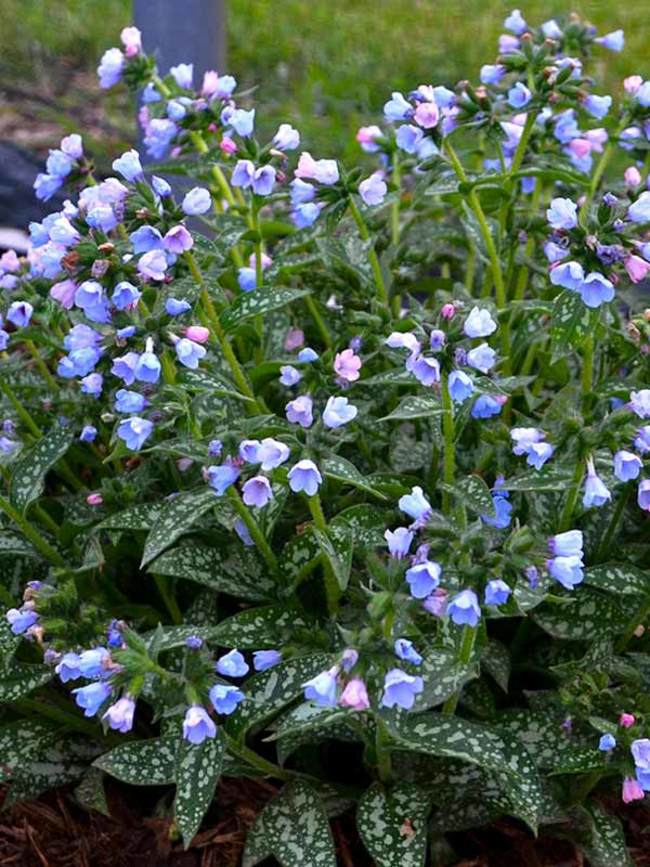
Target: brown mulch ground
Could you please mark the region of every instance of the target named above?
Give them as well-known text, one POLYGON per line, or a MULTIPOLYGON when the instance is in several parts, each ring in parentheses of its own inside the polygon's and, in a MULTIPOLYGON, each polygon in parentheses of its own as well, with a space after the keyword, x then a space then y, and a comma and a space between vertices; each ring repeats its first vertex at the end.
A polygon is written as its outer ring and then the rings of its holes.
MULTIPOLYGON (((277 789, 264 781, 224 779, 220 784, 215 802, 204 822, 204 829, 196 838, 187 852, 173 836, 169 817, 155 817, 155 801, 144 803, 141 790, 112 784, 107 785, 107 796, 111 817, 75 805, 70 789, 60 789, 32 802, 18 805, 0 814, 0 864, 21 867, 192 867, 236 867, 240 865, 246 832, 257 814, 277 789)), ((588 867, 588 863, 570 842, 547 836, 534 839, 518 823, 503 820, 485 829, 450 835, 450 841, 459 856, 455 867, 588 867)), ((355 832, 353 816, 346 815, 333 821, 340 867, 373 867, 355 832)), ((627 807, 622 814, 628 833, 633 861, 638 867, 650 867, 650 841, 648 837, 647 810, 627 807)))

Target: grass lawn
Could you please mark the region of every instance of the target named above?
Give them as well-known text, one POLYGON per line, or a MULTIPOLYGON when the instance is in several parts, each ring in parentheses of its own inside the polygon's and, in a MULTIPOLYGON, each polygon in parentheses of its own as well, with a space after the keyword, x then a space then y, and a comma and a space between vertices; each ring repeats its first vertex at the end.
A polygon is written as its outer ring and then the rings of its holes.
MULTIPOLYGON (((353 133, 360 124, 373 120, 392 89, 409 89, 420 83, 452 83, 463 77, 476 77, 480 64, 493 61, 500 24, 512 4, 482 0, 252 0, 227 0, 229 33, 228 71, 237 76, 242 88, 257 87, 263 127, 270 129, 284 119, 300 126, 305 144, 323 155, 356 152, 353 133)), ((97 57, 105 48, 118 43, 119 29, 130 21, 130 3, 125 0, 0 0, 0 82, 52 92, 52 82, 63 81, 57 93, 63 93, 71 73, 95 67, 97 57)), ((622 77, 633 72, 649 74, 647 58, 647 0, 629 0, 624 4, 605 0, 565 4, 556 0, 534 0, 520 4, 523 14, 532 24, 573 9, 591 20, 603 31, 624 28, 628 47, 621 56, 599 49, 598 64, 607 69, 607 86, 618 87, 622 77)), ((128 137, 130 116, 122 101, 114 99, 109 115, 128 137)), ((83 102, 83 87, 67 98, 83 102)), ((75 105, 77 116, 84 106, 75 105)))

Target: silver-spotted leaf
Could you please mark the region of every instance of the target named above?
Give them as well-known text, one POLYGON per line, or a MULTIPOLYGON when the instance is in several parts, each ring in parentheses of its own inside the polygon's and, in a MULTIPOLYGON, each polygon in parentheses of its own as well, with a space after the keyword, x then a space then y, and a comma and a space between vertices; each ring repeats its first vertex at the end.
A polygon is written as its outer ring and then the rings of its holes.
POLYGON ((176 794, 174 806, 177 823, 186 848, 190 845, 213 798, 217 783, 220 778, 224 752, 224 742, 219 732, 216 737, 205 739, 202 744, 195 745, 184 739, 177 744, 176 779, 176 794))
POLYGON ((46 433, 13 465, 10 486, 10 499, 13 506, 20 511, 24 513, 31 502, 38 498, 43 491, 47 473, 67 451, 73 440, 73 432, 71 428, 56 426, 46 433))
POLYGON ((430 797, 425 790, 416 785, 402 784, 387 790, 379 784, 374 784, 363 795, 357 808, 357 827, 365 845, 378 867, 423 867, 426 856, 427 830, 426 820, 430 807, 430 797))

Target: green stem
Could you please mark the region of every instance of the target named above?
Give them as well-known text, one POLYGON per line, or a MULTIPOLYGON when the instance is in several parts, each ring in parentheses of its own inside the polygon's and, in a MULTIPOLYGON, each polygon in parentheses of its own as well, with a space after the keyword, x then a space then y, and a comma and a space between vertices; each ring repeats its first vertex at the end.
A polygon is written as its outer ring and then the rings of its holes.
POLYGON ((571 523, 574 510, 576 505, 584 475, 584 469, 582 461, 578 459, 574 472, 571 484, 565 505, 560 518, 560 532, 563 532, 571 528, 571 523))
MULTIPOLYGON (((335 614, 338 608, 341 592, 340 588, 329 559, 325 556, 323 559, 323 569, 325 581, 325 588, 329 614, 335 614)), ((318 492, 312 496, 307 497, 307 500, 314 524, 319 530, 326 534, 328 529, 326 520, 318 492)))
POLYGON ((401 192, 401 167, 399 161, 399 155, 396 150, 393 156, 393 168, 392 177, 393 183, 396 188, 396 198, 391 207, 391 236, 392 244, 396 246, 399 244, 401 231, 400 222, 401 192))
POLYGON ((235 488, 231 486, 228 490, 228 496, 235 509, 245 524, 252 538, 273 574, 277 574, 279 570, 276 557, 264 535, 260 529, 251 512, 242 501, 238 493, 235 488))
POLYGON ((521 167, 531 133, 534 127, 536 116, 536 112, 528 112, 523 130, 516 150, 513 158, 509 172, 510 176, 514 175, 521 167))
POLYGON ((159 594, 165 605, 173 623, 176 625, 183 623, 183 616, 173 592, 171 580, 166 576, 155 574, 154 579, 159 594))
POLYGON ((331 349, 333 344, 332 340, 324 320, 319 311, 316 303, 311 295, 305 295, 304 298, 305 304, 314 323, 326 348, 331 349))
POLYGON ((615 647, 616 653, 623 653, 626 649, 636 630, 647 618, 650 613, 650 599, 646 599, 642 604, 628 625, 615 647))
MULTIPOLYGON (((498 253, 488 222, 476 192, 473 188, 467 195, 467 201, 478 222, 481 233, 488 255, 495 291, 495 299, 498 310, 501 311, 505 309, 507 299, 504 278, 498 253)), ((509 375, 511 367, 511 351, 510 330, 508 321, 503 321, 500 326, 501 347, 504 373, 509 375)), ((462 183, 467 183, 468 179, 461 162, 448 137, 445 141, 445 148, 457 176, 462 183)))
MULTIPOLYGON (((459 663, 462 667, 467 667, 471 659, 477 634, 477 628, 465 625, 458 657, 459 663)), ((447 698, 443 705, 442 712, 444 714, 450 715, 454 713, 456 709, 462 690, 462 688, 447 698)))
POLYGON ((375 725, 376 729, 375 738, 375 747, 377 766, 377 773, 381 782, 388 785, 392 779, 392 765, 390 752, 388 748, 389 736, 384 723, 378 716, 375 716, 375 725))
POLYGON ((0 375, 0 390, 9 401, 20 419, 36 438, 40 438, 44 435, 28 411, 18 399, 9 385, 4 378, 0 375))
POLYGON ((224 733, 228 750, 233 756, 239 758, 265 775, 273 777, 281 780, 288 781, 298 778, 305 778, 305 775, 298 774, 280 767, 258 755, 258 754, 243 744, 237 741, 227 734, 224 733))
POLYGON ((12 505, 4 496, 0 495, 0 508, 19 528, 23 534, 45 558, 58 567, 65 567, 65 560, 40 534, 26 518, 17 510, 12 505))
MULTIPOLYGON (((368 253, 368 257, 375 280, 378 301, 390 312, 388 293, 386 287, 383 276, 380 263, 376 252, 373 245, 371 246, 368 253)), ((350 211, 357 225, 360 236, 363 241, 370 241, 370 233, 363 217, 351 194, 348 199, 350 211)))
POLYGON ((583 353, 583 364, 581 376, 582 398, 583 413, 587 410, 591 401, 593 384, 594 356, 595 343, 594 338, 593 331, 590 331, 587 335, 583 353))
POLYGON ((24 344, 32 356, 39 371, 51 389, 56 393, 59 389, 59 383, 57 382, 41 357, 32 340, 25 340, 24 344))
MULTIPOLYGON (((443 480, 446 486, 453 487, 455 479, 455 452, 453 406, 448 386, 448 374, 444 371, 441 375, 441 383, 442 421, 444 445, 443 460, 443 480)), ((449 515, 451 508, 451 492, 444 488, 442 496, 442 508, 445 515, 449 515)))
POLYGON ((612 541, 618 532, 624 515, 626 506, 629 498, 629 491, 626 486, 621 493, 617 504, 612 514, 606 530, 602 537, 598 546, 595 559, 597 563, 603 562, 607 557, 608 551, 612 541))

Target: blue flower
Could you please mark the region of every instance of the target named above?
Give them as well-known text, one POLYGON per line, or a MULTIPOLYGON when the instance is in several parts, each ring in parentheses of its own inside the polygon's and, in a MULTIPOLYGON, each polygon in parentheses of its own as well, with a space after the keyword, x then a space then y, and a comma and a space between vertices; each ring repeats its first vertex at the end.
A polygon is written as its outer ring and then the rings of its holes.
POLYGON ((255 290, 257 286, 257 277, 255 267, 243 266, 238 269, 237 279, 240 289, 245 292, 250 292, 255 290))
POLYGON ((96 439, 98 432, 96 428, 92 425, 85 425, 82 430, 78 439, 82 442, 92 442, 96 439))
POLYGON ((61 658, 55 668, 55 672, 63 683, 73 680, 79 679, 82 675, 79 665, 80 663, 80 658, 78 654, 73 652, 66 652, 61 658))
POLYGON ((440 365, 437 359, 421 355, 411 364, 410 369, 413 374, 420 383, 425 386, 432 386, 440 381, 440 365))
POLYGON ((273 144, 278 150, 285 151, 295 150, 300 146, 300 133, 288 123, 281 123, 273 138, 273 144))
POLYGON ((578 291, 582 285, 584 280, 584 271, 582 265, 575 261, 570 261, 554 266, 550 272, 550 280, 553 285, 558 285, 573 291, 578 291))
POLYGON ((127 448, 132 451, 137 451, 142 447, 153 431, 153 423, 148 420, 135 416, 120 422, 117 431, 117 436, 125 442, 127 448))
POLYGON ((559 230, 561 229, 568 230, 575 228, 578 222, 577 205, 571 200, 567 198, 558 197, 551 200, 550 206, 547 210, 546 214, 548 222, 554 229, 559 230))
POLYGON ((486 64, 481 67, 480 74, 480 82, 487 85, 495 85, 499 83, 506 73, 506 69, 502 64, 492 65, 486 64))
POLYGON ((33 312, 33 307, 28 301, 16 301, 10 305, 6 316, 7 320, 17 327, 25 327, 29 325, 33 312))
POLYGON ((224 676, 239 678, 245 676, 249 672, 249 667, 241 653, 236 649, 234 649, 218 659, 215 667, 217 672, 224 676))
POLYGON ((455 403, 462 403, 470 397, 474 390, 474 387, 471 379, 464 371, 458 370, 452 370, 449 375, 448 380, 448 388, 451 399, 455 403))
POLYGON ((254 506, 258 508, 264 507, 273 497, 273 492, 269 480, 264 476, 256 476, 246 481, 242 488, 242 498, 244 503, 249 506, 254 506))
POLYGON ((138 152, 134 149, 130 149, 113 161, 112 166, 113 170, 121 174, 124 179, 131 182, 143 180, 144 175, 138 152))
POLYGON ((155 250, 162 250, 164 247, 162 235, 159 230, 151 226, 143 225, 129 235, 129 239, 133 247, 133 251, 137 255, 155 250))
POLYGON ((608 752, 616 748, 616 739, 611 733, 607 733, 602 735, 599 741, 598 749, 604 752, 608 752))
POLYGON ((492 495, 492 499, 495 511, 495 517, 485 515, 481 515, 481 520, 485 523, 499 529, 506 529, 510 524, 513 507, 509 501, 507 492, 500 490, 495 490, 492 495))
POLYGON ((516 109, 520 109, 527 105, 530 101, 532 97, 531 91, 522 82, 516 82, 514 86, 508 91, 508 101, 509 105, 516 109))
POLYGON ((161 365, 159 359, 151 350, 147 350, 140 355, 134 369, 134 375, 136 380, 146 383, 155 384, 159 379, 161 372, 161 365))
POLYGON ((96 647, 82 652, 79 657, 79 669, 83 677, 90 678, 102 676, 106 672, 105 665, 109 658, 109 653, 105 647, 96 647))
POLYGON ((304 691, 304 696, 306 700, 311 700, 321 707, 336 707, 338 666, 334 666, 328 670, 320 673, 313 678, 302 684, 304 691))
POLYGON ((69 155, 58 149, 50 150, 46 163, 46 171, 48 175, 61 178, 65 178, 71 172, 74 161, 69 155))
POLYGON ((274 167, 270 165, 266 165, 256 169, 252 183, 252 187, 255 194, 261 196, 267 196, 271 194, 276 178, 276 171, 274 167))
POLYGON ((467 352, 467 363, 472 367, 484 373, 489 372, 496 362, 496 353, 487 343, 483 343, 467 352))
POLYGON ((269 669, 280 663, 282 659, 282 652, 275 650, 261 650, 253 652, 253 666, 256 671, 261 672, 269 669))
POLYGON ((157 195, 163 198, 171 195, 172 189, 170 184, 164 179, 157 176, 152 176, 151 183, 152 187, 157 195))
POLYGON ((409 154, 415 154, 422 143, 424 136, 422 129, 410 124, 404 124, 397 129, 396 138, 397 147, 409 154))
POLYGON ((319 356, 311 347, 306 347, 301 349, 297 356, 297 360, 302 363, 311 363, 318 360, 319 356))
POLYGON ((410 640, 403 638, 397 638, 394 644, 394 651, 396 656, 403 661, 408 662, 416 666, 421 665, 423 658, 415 649, 412 642, 410 640))
POLYGON ((292 219, 297 228, 301 229, 311 227, 318 218, 322 209, 323 205, 315 202, 309 202, 295 206, 291 213, 292 219))
POLYGON ((463 330, 466 336, 472 338, 477 338, 486 337, 495 332, 498 326, 487 309, 474 306, 467 317, 463 325, 463 330))
POLYGON ((169 72, 178 86, 183 89, 191 89, 193 85, 193 64, 181 63, 170 68, 169 72))
POLYGON ((418 599, 423 599, 429 596, 439 585, 442 570, 440 565, 436 562, 427 560, 421 563, 416 563, 407 570, 405 575, 405 579, 409 586, 409 590, 412 597, 418 599))
POLYGON ((149 155, 154 159, 158 160, 164 157, 177 133, 179 129, 172 120, 164 118, 154 118, 148 124, 143 141, 149 155))
POLYGON ((290 488, 294 493, 304 492, 309 496, 315 495, 322 481, 322 477, 316 465, 310 459, 303 459, 294 465, 290 470, 288 474, 288 480, 290 488))
POLYGON ((234 129, 236 133, 243 137, 248 137, 253 133, 255 117, 255 109, 248 111, 241 109, 237 109, 229 116, 228 124, 234 129))
POLYGON ((520 36, 528 30, 528 25, 521 14, 519 9, 514 9, 506 18, 503 23, 504 27, 509 30, 517 36, 520 36))
POLYGON ((215 684, 209 691, 209 698, 217 713, 224 715, 230 715, 235 711, 239 703, 245 700, 245 696, 243 692, 233 685, 219 684, 215 684))
POLYGON ((508 600, 512 592, 510 587, 501 579, 493 579, 488 582, 485 588, 485 605, 498 605, 505 604, 508 600))
POLYGON ((581 558, 583 554, 583 535, 581 530, 569 530, 554 536, 549 539, 549 550, 555 556, 576 556, 581 558))
POLYGON ((618 450, 614 456, 614 473, 619 480, 625 482, 636 479, 641 471, 642 465, 641 459, 633 453, 625 450, 618 450))
POLYGON ((183 200, 182 205, 183 212, 189 216, 193 216, 205 214, 211 208, 211 199, 209 191, 203 188, 195 187, 186 194, 183 200))
POLYGON ((63 184, 63 180, 59 177, 50 175, 43 173, 39 173, 36 178, 33 185, 35 192, 36 198, 41 201, 47 201, 60 189, 63 184))
POLYGON ((615 52, 621 52, 624 47, 624 31, 620 29, 609 33, 601 37, 597 37, 594 41, 615 52))
POLYGON ((148 402, 145 397, 136 392, 124 389, 120 389, 116 392, 115 399, 115 410, 120 413, 136 413, 140 412, 144 409, 148 402))
POLYGON ((103 378, 101 374, 97 373, 92 373, 82 378, 81 383, 81 391, 86 394, 96 397, 101 395, 103 384, 103 378))
POLYGON ((423 489, 419 486, 414 486, 409 495, 404 495, 399 499, 398 503, 400 510, 410 516, 417 522, 423 522, 427 521, 433 511, 431 505, 423 494, 423 489))
POLYGON ((171 316, 178 316, 188 312, 191 308, 191 304, 187 301, 183 299, 179 300, 171 297, 166 299, 165 308, 166 313, 171 316))
POLYGON ((183 738, 195 745, 201 744, 204 740, 215 738, 217 729, 216 725, 207 712, 204 707, 195 704, 188 708, 185 715, 182 728, 183 738))
POLYGON ((629 206, 627 213, 627 218, 634 222, 643 223, 650 222, 650 191, 643 191, 636 201, 629 206))
POLYGON ((585 99, 583 103, 584 107, 589 114, 598 119, 604 118, 610 110, 612 102, 612 97, 608 95, 604 96, 598 96, 590 93, 585 99))
POLYGON ((222 496, 228 488, 236 482, 239 477, 240 473, 239 469, 231 463, 225 463, 221 465, 213 465, 208 467, 206 471, 209 486, 215 490, 218 496, 222 496))
POLYGON ((348 399, 344 397, 335 397, 331 396, 328 400, 322 416, 325 427, 332 429, 338 428, 350 422, 356 417, 358 412, 357 407, 349 403, 348 399))
POLYGON ((107 721, 110 728, 123 733, 129 732, 133 726, 135 707, 135 700, 130 696, 126 695, 119 699, 115 704, 111 705, 103 715, 101 719, 107 721))
POLYGON ((200 360, 206 355, 207 351, 203 346, 187 338, 182 338, 175 343, 175 351, 178 359, 181 364, 189 369, 197 369, 199 365, 200 360))
POLYGON ((359 184, 358 191, 361 198, 367 206, 376 206, 382 203, 387 193, 387 186, 380 172, 375 172, 359 184))
POLYGON ((407 556, 415 534, 407 528, 403 527, 399 527, 392 531, 387 529, 384 534, 384 538, 386 539, 390 555, 396 559, 401 559, 407 556))
POLYGON ((121 311, 134 307, 138 302, 142 294, 134 285, 127 281, 122 281, 116 285, 112 293, 111 300, 116 309, 121 311))
POLYGON ((6 613, 6 618, 14 635, 21 635, 38 621, 38 615, 36 611, 30 608, 23 608, 19 609, 11 608, 6 613))
POLYGON ((609 302, 615 297, 614 284, 598 272, 590 272, 585 278, 578 290, 584 303, 591 308, 598 308, 604 303, 609 302))
POLYGON ((400 92, 393 92, 390 100, 386 102, 383 109, 385 118, 390 121, 397 121, 404 120, 413 113, 413 108, 400 92))
POLYGON ((297 384, 302 378, 302 374, 294 367, 290 365, 283 365, 280 369, 281 376, 280 374, 279 380, 281 384, 287 387, 291 387, 297 384))
POLYGON ((313 399, 308 395, 300 395, 293 400, 288 402, 285 407, 287 420, 294 424, 298 424, 307 430, 313 424, 313 399))
POLYGON ((122 52, 116 48, 110 48, 102 56, 97 71, 99 78, 99 83, 101 88, 106 89, 110 88, 120 81, 125 64, 125 58, 122 52))
POLYGON ((452 598, 448 605, 447 612, 453 622, 457 625, 467 625, 474 627, 478 624, 481 614, 478 598, 475 592, 471 589, 467 589, 462 591, 452 598))
POLYGON ((109 697, 111 693, 111 686, 103 681, 100 681, 72 690, 77 705, 84 710, 84 717, 92 717, 97 713, 102 705, 109 697))
POLYGON ((409 711, 414 705, 416 696, 423 692, 423 679, 419 676, 412 676, 399 669, 395 668, 387 672, 384 682, 384 689, 381 701, 383 707, 391 708, 397 706, 409 711))
POLYGON ((484 419, 499 415, 506 400, 505 396, 495 396, 486 394, 478 396, 471 410, 471 417, 478 419, 484 419))
POLYGON ((567 589, 570 590, 583 581, 584 576, 582 556, 572 556, 559 556, 547 561, 547 567, 551 576, 567 589))
POLYGON ((597 474, 592 459, 587 461, 587 474, 585 484, 583 499, 583 505, 585 508, 598 507, 605 505, 611 498, 611 493, 604 484, 597 474))

